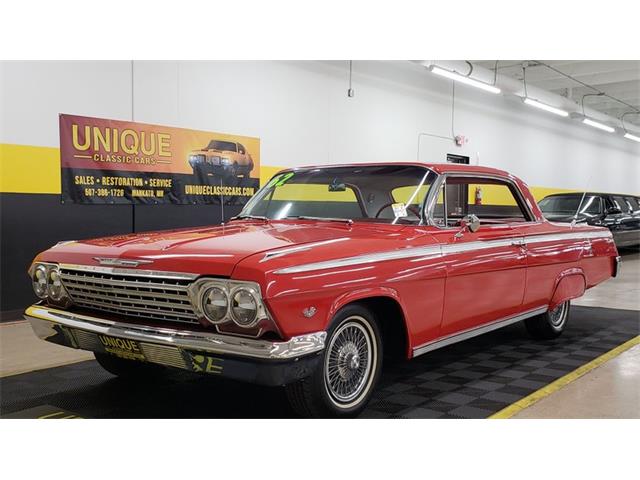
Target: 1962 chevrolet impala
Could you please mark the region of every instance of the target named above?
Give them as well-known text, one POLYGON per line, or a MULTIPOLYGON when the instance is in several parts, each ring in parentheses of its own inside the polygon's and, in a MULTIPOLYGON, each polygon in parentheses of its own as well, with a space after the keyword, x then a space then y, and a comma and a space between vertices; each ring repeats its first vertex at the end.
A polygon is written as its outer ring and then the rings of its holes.
POLYGON ((305 416, 354 416, 364 408, 380 375, 383 355, 397 354, 409 358, 522 320, 533 337, 546 340, 560 335, 567 323, 570 300, 617 273, 620 258, 608 229, 546 222, 525 183, 506 172, 490 168, 448 164, 393 163, 298 168, 279 173, 251 199, 240 215, 221 226, 148 233, 61 243, 38 255, 29 269, 35 293, 42 300, 25 311, 37 335, 47 341, 94 352, 98 362, 110 372, 125 377, 154 376, 168 366, 269 385, 284 385, 293 408, 305 416))

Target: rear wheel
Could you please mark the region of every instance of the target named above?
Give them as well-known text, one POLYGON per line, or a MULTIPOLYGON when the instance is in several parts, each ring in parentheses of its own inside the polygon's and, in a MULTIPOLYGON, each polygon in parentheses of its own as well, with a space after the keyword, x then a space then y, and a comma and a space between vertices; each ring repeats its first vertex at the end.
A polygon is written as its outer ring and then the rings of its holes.
POLYGON ((568 319, 570 308, 570 302, 567 301, 557 306, 554 310, 550 310, 543 314, 525 320, 525 325, 530 335, 537 339, 553 339, 558 337, 565 329, 568 319))
POLYGON ((382 363, 382 344, 379 326, 372 312, 363 306, 355 304, 344 308, 336 315, 328 332, 326 345, 320 365, 310 376, 286 387, 287 396, 292 407, 299 415, 307 417, 353 417, 362 412, 369 400, 380 375, 382 363))
POLYGON ((144 362, 135 360, 129 360, 120 358, 114 355, 94 352, 96 360, 102 368, 116 376, 127 379, 155 378, 163 372, 165 368, 159 365, 144 362))

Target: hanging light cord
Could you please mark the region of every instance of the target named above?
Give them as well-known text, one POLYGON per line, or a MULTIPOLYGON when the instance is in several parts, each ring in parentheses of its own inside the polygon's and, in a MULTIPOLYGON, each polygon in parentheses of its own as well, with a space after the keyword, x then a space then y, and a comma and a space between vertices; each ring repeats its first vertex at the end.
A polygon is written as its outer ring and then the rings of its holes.
POLYGON ((349 63, 349 90, 353 89, 352 88, 352 60, 350 60, 349 63))
POLYGON ((536 61, 536 63, 540 64, 561 75, 585 87, 592 89, 600 95, 608 98, 624 105, 630 108, 634 111, 640 113, 640 109, 632 105, 606 93, 593 86, 583 82, 572 76, 563 72, 552 66, 548 64, 541 61, 536 61))
POLYGON ((586 94, 582 96, 581 101, 582 114, 586 116, 584 108, 584 100, 586 97, 597 96, 602 96, 606 95, 602 92, 598 92, 600 93, 596 93, 586 94))
POLYGON ((455 108, 455 82, 452 82, 452 94, 451 115, 451 134, 452 138, 455 138, 454 120, 455 108))
POLYGON ((623 113, 620 118, 621 123, 623 128, 626 133, 628 133, 628 131, 625 125, 624 121, 624 117, 628 115, 640 115, 640 111, 630 111, 623 113))

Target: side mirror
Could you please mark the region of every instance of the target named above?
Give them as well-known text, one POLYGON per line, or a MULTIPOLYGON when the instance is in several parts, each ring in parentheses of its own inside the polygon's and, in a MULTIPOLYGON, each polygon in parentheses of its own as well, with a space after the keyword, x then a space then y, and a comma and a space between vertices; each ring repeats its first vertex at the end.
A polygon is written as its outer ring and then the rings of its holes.
POLYGON ((455 234, 455 238, 460 238, 467 230, 472 233, 477 231, 480 227, 480 220, 475 214, 471 214, 464 217, 460 222, 461 229, 455 234))

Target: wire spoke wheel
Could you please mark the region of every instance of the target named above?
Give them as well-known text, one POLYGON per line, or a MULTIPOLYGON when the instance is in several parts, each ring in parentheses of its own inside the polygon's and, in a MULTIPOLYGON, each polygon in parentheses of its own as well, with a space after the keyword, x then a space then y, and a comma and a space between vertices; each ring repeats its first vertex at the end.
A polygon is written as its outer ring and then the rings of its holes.
POLYGON ((377 360, 375 343, 373 337, 373 333, 362 317, 355 316, 348 318, 336 331, 332 337, 326 352, 324 369, 326 389, 334 403, 342 408, 347 408, 357 403, 368 391, 377 360))
POLYGON ((549 312, 549 320, 552 325, 557 328, 561 326, 564 322, 566 318, 567 309, 568 305, 568 302, 564 302, 553 310, 549 312))

